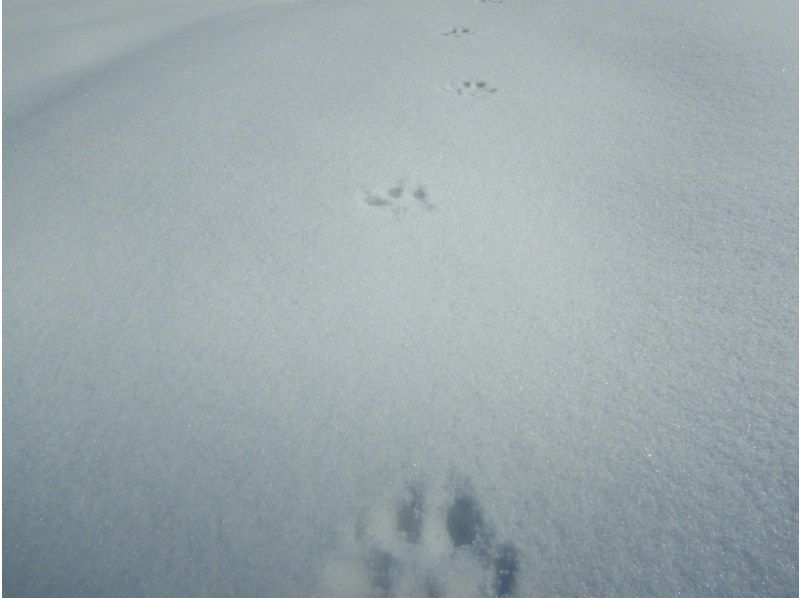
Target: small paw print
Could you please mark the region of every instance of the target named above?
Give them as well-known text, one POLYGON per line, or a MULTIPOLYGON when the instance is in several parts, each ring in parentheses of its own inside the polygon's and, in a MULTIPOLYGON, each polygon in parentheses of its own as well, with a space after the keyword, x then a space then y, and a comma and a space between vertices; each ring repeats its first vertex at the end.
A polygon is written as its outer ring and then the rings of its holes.
POLYGON ((419 184, 408 186, 405 180, 401 180, 382 193, 371 190, 363 192, 361 198, 364 203, 371 207, 384 208, 398 216, 406 213, 413 209, 427 211, 432 211, 436 207, 431 203, 426 186, 419 184))
POLYGON ((486 80, 480 79, 475 80, 466 80, 456 83, 450 85, 448 89, 460 96, 479 96, 496 93, 497 88, 490 84, 486 80))
POLYGON ((467 27, 452 27, 440 33, 441 35, 451 37, 461 37, 474 34, 474 30, 467 27))

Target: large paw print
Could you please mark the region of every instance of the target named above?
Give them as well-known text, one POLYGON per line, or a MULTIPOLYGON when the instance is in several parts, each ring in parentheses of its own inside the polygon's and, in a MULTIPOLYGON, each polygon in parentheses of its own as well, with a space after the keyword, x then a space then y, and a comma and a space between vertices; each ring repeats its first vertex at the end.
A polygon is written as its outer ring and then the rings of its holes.
POLYGON ((455 488, 451 485, 428 486, 412 485, 399 496, 385 501, 360 517, 352 530, 344 534, 334 558, 324 566, 320 581, 319 596, 378 597, 424 596, 430 598, 456 598, 513 596, 517 586, 519 565, 517 549, 512 542, 496 544, 486 514, 472 491, 466 486, 455 488))

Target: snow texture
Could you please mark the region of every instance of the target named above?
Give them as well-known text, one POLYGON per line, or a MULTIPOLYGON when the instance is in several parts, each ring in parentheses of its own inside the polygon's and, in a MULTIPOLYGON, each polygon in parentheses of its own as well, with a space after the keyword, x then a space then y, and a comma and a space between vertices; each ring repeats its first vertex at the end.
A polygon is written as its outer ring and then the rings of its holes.
POLYGON ((367 1, 5 0, 4 5, 4 401, 3 586, 9 596, 83 595, 478 596, 796 595, 798 586, 797 233, 797 5, 787 0, 507 0, 367 1))

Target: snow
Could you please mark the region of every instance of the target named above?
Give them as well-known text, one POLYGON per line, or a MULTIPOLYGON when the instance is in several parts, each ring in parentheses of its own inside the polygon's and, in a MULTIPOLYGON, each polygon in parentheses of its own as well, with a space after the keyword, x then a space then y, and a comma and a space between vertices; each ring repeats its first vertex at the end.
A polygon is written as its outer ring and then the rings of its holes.
POLYGON ((504 542, 517 549, 516 595, 787 595, 797 590, 797 8, 788 2, 503 0, 369 1, 7 0, 4 4, 4 589, 11 595, 380 595, 368 551, 380 548, 400 564, 390 581, 396 594, 421 592, 431 578, 446 596, 490 591, 493 557, 504 542), (490 539, 487 555, 452 546, 445 529, 448 505, 464 491, 475 497, 490 539), (419 544, 397 538, 392 519, 409 487, 420 487, 425 499, 419 544))

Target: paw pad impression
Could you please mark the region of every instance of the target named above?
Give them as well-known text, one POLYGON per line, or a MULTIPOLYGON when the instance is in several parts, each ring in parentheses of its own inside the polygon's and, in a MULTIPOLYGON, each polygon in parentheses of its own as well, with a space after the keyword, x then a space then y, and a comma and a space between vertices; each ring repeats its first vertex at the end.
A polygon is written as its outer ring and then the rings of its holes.
POLYGON ((455 488, 450 484, 408 486, 399 496, 381 501, 359 519, 356 524, 343 534, 340 545, 334 552, 333 560, 325 566, 321 577, 319 595, 357 597, 422 596, 440 598, 502 596, 513 596, 517 586, 519 567, 517 550, 512 542, 495 544, 493 531, 479 501, 469 489, 455 488))

